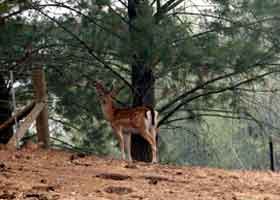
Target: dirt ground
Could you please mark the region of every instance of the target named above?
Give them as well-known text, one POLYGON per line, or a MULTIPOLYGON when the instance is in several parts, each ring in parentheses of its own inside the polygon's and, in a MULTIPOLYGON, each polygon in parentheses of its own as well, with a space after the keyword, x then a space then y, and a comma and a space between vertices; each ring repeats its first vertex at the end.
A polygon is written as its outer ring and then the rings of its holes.
POLYGON ((0 150, 0 199, 54 200, 58 199, 73 200, 106 200, 110 199, 117 200, 163 200, 174 199, 178 200, 182 199, 191 200, 280 200, 280 173, 252 171, 228 171, 220 169, 215 169, 196 167, 180 167, 167 165, 149 164, 137 162, 131 163, 110 158, 103 158, 55 150, 41 150, 34 148, 26 148, 18 151, 4 150, 0 150))

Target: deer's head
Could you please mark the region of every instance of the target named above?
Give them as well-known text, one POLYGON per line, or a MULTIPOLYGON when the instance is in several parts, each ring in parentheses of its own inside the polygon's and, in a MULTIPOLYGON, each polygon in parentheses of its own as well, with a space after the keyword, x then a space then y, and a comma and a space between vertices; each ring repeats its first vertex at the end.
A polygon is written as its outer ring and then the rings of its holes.
POLYGON ((102 83, 96 81, 94 85, 96 89, 99 99, 103 105, 108 105, 106 104, 112 103, 113 99, 113 98, 115 95, 115 94, 114 90, 108 90, 104 87, 102 83))

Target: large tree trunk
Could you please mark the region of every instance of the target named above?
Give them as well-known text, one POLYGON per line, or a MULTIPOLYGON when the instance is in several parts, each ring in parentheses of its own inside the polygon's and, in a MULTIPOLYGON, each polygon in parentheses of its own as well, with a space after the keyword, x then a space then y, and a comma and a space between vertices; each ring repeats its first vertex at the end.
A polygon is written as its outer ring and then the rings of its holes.
MULTIPOLYGON (((132 65, 132 85, 136 92, 135 93, 133 97, 133 106, 138 106, 145 105, 150 107, 154 107, 154 78, 152 70, 146 68, 142 65, 140 63, 136 63, 138 64, 132 65)), ((151 162, 152 158, 152 152, 150 146, 147 141, 142 138, 141 136, 137 135, 132 135, 132 139, 131 141, 132 149, 131 147, 132 153, 132 159, 140 161, 151 162)))
MULTIPOLYGON (((0 77, 0 124, 4 122, 10 118, 12 113, 11 111, 11 107, 9 102, 10 98, 10 89, 8 88, 4 78, 1 74, 0 77)), ((0 132, 0 144, 7 144, 10 139, 13 135, 13 131, 12 127, 9 127, 1 131, 0 132)))
MULTIPOLYGON (((144 105, 147 106, 154 107, 154 77, 153 72, 150 67, 147 60, 146 54, 148 47, 141 49, 140 46, 142 46, 141 41, 139 38, 144 36, 139 34, 142 32, 141 27, 137 26, 137 17, 143 17, 143 11, 140 16, 139 12, 140 6, 139 7, 140 0, 128 0, 128 13, 130 25, 129 29, 130 31, 131 53, 132 85, 133 89, 134 87, 133 100, 133 106, 140 106, 144 105)), ((131 149, 132 157, 135 160, 149 162, 152 160, 152 152, 150 146, 147 141, 138 135, 132 135, 131 143, 132 147, 131 149)))

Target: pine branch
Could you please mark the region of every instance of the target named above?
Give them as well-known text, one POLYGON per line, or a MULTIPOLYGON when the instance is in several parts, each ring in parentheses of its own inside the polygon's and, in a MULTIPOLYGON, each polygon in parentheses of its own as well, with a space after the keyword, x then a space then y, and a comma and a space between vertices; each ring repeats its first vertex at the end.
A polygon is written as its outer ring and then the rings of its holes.
POLYGON ((55 18, 51 17, 40 9, 34 5, 32 5, 32 8, 50 20, 54 22, 62 29, 77 41, 86 49, 89 54, 101 64, 114 75, 121 80, 133 91, 135 91, 131 84, 123 77, 116 71, 109 66, 106 62, 95 54, 93 49, 88 46, 86 42, 79 38, 79 36, 78 36, 64 26, 57 20, 55 18))
POLYGON ((169 15, 173 15, 171 16, 179 15, 183 15, 198 16, 207 17, 219 20, 221 20, 232 23, 233 24, 240 24, 240 23, 231 19, 224 17, 216 15, 212 14, 214 15, 211 14, 191 12, 186 12, 186 11, 184 12, 174 12, 169 15))
MULTIPOLYGON (((199 90, 203 89, 207 86, 218 81, 233 77, 233 76, 241 74, 250 71, 248 70, 252 70, 252 68, 257 67, 263 64, 263 60, 265 60, 268 56, 269 58, 270 52, 271 52, 273 48, 271 48, 262 56, 264 57, 259 58, 259 60, 246 68, 246 70, 242 71, 237 71, 233 72, 220 76, 217 77, 207 81, 180 95, 162 107, 163 108, 161 108, 157 110, 161 113, 163 112, 172 106, 177 102, 191 94, 199 90)), ((266 62, 265 64, 267 64, 266 62)))
POLYGON ((75 9, 62 3, 57 3, 55 4, 38 4, 35 6, 39 9, 41 9, 45 7, 49 7, 64 8, 74 12, 85 18, 103 30, 104 30, 109 33, 121 40, 124 40, 124 38, 123 38, 119 35, 102 25, 100 24, 105 22, 98 19, 94 19, 84 14, 78 10, 75 9), (97 23, 96 21, 101 21, 101 23, 97 23))
MULTIPOLYGON (((215 114, 197 114, 193 117, 197 118, 195 117, 215 117, 227 119, 246 120, 250 120, 254 121, 251 118, 238 116, 227 115, 215 114)), ((182 118, 177 118, 169 120, 164 123, 166 126, 166 124, 170 124, 175 122, 189 120, 194 118, 192 117, 180 117, 182 118)))
POLYGON ((156 24, 160 21, 165 14, 171 10, 176 7, 183 2, 185 1, 183 0, 168 0, 165 4, 160 7, 154 15, 153 17, 154 17, 156 24))
POLYGON ((183 106, 190 102, 202 97, 209 96, 214 95, 212 94, 217 94, 230 90, 232 90, 242 85, 244 85, 252 82, 269 75, 273 73, 277 73, 280 72, 279 70, 277 70, 273 71, 267 72, 249 79, 245 80, 227 87, 221 88, 217 90, 205 92, 189 98, 185 100, 179 104, 169 112, 159 121, 158 126, 160 126, 164 124, 167 120, 183 106))
POLYGON ((126 2, 122 0, 117 0, 126 8, 128 8, 128 6, 126 2))
POLYGON ((83 148, 75 146, 64 141, 60 139, 53 137, 51 137, 49 138, 55 142, 58 142, 62 144, 60 145, 58 145, 54 143, 50 145, 52 146, 61 148, 65 148, 76 152, 83 153, 93 153, 94 151, 93 149, 83 148))
POLYGON ((208 85, 218 81, 226 79, 235 75, 240 74, 240 72, 234 72, 221 76, 220 76, 205 82, 203 84, 199 85, 196 87, 180 95, 174 99, 170 102, 163 106, 163 107, 157 110, 161 113, 168 109, 169 108, 177 102, 191 94, 199 90, 204 88, 208 85))
POLYGON ((264 90, 266 89, 262 90, 251 89, 245 88, 236 88, 236 90, 238 90, 242 92, 246 92, 247 94, 247 92, 254 93, 276 93, 280 91, 280 89, 272 89, 264 90))
MULTIPOLYGON (((22 57, 12 60, 7 61, 1 65, 10 65, 5 71, 9 72, 7 71, 13 70, 17 67, 21 66, 28 63, 32 58, 32 56, 38 54, 39 51, 46 49, 62 46, 61 44, 51 44, 47 45, 43 45, 29 51, 26 51, 25 53, 22 57), (14 63, 16 64, 11 64, 14 63)), ((24 70, 23 68, 22 71, 24 70)))
POLYGON ((20 9, 18 10, 13 12, 8 14, 8 15, 1 17, 0 16, 1 20, 5 20, 4 21, 14 16, 18 15, 27 10, 29 9, 20 9))
POLYGON ((77 131, 82 131, 80 129, 71 123, 60 119, 55 118, 50 116, 49 119, 57 123, 59 123, 68 127, 75 129, 77 131))

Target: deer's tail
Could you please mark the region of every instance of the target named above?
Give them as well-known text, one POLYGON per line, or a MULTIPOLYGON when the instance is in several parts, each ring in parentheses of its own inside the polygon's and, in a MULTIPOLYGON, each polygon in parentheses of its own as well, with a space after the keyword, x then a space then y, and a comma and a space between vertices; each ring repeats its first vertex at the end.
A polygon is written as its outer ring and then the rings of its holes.
POLYGON ((152 126, 157 126, 157 122, 158 112, 153 109, 152 107, 148 107, 149 109, 149 111, 145 114, 149 116, 146 117, 150 120, 152 126))

